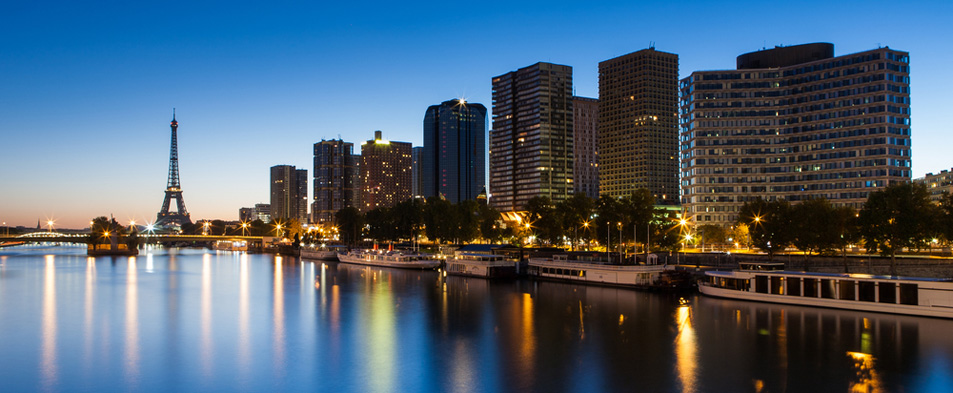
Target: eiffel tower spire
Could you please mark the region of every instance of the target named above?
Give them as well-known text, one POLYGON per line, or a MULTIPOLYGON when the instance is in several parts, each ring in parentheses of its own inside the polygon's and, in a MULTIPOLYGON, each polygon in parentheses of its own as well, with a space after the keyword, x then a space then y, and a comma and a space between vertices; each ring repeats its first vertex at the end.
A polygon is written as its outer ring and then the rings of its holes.
POLYGON ((192 222, 185 207, 179 180, 179 172, 177 148, 177 130, 178 124, 175 118, 175 109, 173 109, 173 118, 171 122, 171 135, 170 158, 167 186, 164 200, 156 221, 155 225, 161 227, 180 227, 184 224, 191 224, 192 222), (169 212, 172 198, 176 200, 176 212, 169 212))

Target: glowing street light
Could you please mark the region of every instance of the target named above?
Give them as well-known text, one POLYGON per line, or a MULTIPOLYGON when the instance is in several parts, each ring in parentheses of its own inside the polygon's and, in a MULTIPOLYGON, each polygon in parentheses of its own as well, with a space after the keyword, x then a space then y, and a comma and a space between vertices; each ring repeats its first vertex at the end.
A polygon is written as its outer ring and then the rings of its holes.
POLYGON ((49 228, 49 232, 52 232, 53 230, 53 225, 55 224, 54 220, 50 219, 52 220, 48 220, 47 224, 49 228))
POLYGON ((247 229, 249 225, 247 222, 242 222, 241 224, 243 236, 247 236, 247 229))

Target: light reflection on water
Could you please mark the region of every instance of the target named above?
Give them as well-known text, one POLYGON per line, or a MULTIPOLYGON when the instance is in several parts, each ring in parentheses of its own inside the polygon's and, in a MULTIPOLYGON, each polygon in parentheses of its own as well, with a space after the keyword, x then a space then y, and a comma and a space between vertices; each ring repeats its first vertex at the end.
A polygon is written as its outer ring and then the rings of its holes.
POLYGON ((86 258, 81 248, 17 248, 0 250, 0 379, 7 391, 60 391, 303 390, 388 392, 399 391, 637 391, 658 392, 759 391, 927 391, 946 388, 953 379, 953 321, 784 306, 688 296, 683 304, 678 296, 549 282, 515 281, 496 282, 417 271, 404 271, 218 251, 150 249, 137 258, 86 258))

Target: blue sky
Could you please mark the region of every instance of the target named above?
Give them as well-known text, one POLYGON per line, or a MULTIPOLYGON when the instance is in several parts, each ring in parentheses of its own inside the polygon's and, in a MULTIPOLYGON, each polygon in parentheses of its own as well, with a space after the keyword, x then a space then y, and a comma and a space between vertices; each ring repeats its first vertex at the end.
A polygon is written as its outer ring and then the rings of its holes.
POLYGON ((679 54, 682 78, 697 70, 732 69, 737 55, 767 47, 815 42, 833 42, 837 56, 885 46, 911 52, 913 176, 953 167, 945 148, 950 126, 945 120, 953 78, 947 69, 953 62, 952 2, 743 2, 496 2, 385 3, 207 2, 37 2, 5 4, 0 33, 0 113, 1 117, 0 221, 30 226, 53 217, 59 226, 84 227, 93 216, 113 214, 119 220, 153 221, 164 196, 168 166, 169 123, 173 106, 177 111, 181 176, 185 202, 193 218, 236 219, 238 208, 268 201, 268 167, 284 163, 312 170, 312 143, 339 137, 355 143, 371 138, 374 130, 382 130, 385 138, 421 144, 423 113, 428 106, 461 96, 491 108, 490 78, 542 60, 573 66, 576 94, 597 98, 597 62, 644 48, 654 41, 656 49, 679 54))

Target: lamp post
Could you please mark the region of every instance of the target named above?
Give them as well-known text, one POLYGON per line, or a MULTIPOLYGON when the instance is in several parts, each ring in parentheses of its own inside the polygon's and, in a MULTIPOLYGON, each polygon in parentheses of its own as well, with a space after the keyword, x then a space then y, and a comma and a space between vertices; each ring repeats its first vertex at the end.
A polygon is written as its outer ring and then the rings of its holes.
MULTIPOLYGON (((583 224, 586 233, 588 233, 589 227, 589 221, 585 221, 583 224)), ((586 246, 587 251, 589 251, 591 246, 589 242, 590 239, 587 236, 587 248, 586 246)))
POLYGON ((606 221, 607 233, 607 237, 606 250, 607 262, 610 262, 611 258, 610 257, 610 251, 611 231, 610 222, 606 221))
POLYGON ((53 220, 48 220, 47 225, 48 223, 49 232, 51 233, 53 232, 53 228, 54 222, 53 220))
POLYGON ((247 236, 247 231, 248 223, 246 222, 242 222, 242 224, 241 224, 243 236, 247 236))
POLYGON ((618 221, 617 226, 618 224, 619 234, 619 248, 620 264, 622 263, 623 259, 623 251, 624 247, 622 236, 622 223, 618 221))

